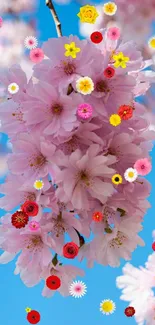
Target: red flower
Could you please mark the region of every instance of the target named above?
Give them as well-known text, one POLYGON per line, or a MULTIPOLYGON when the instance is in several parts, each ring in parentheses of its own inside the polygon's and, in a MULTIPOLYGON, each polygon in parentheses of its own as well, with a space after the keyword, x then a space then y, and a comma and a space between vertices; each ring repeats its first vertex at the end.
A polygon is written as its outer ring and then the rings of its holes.
POLYGON ((98 212, 94 212, 93 215, 93 220, 97 222, 99 222, 103 220, 103 214, 102 213, 97 211, 98 212))
POLYGON ((39 207, 37 203, 32 201, 26 201, 21 207, 22 211, 26 213, 27 215, 33 217, 37 215, 39 210, 39 207))
POLYGON ((132 106, 127 105, 124 105, 120 106, 118 110, 118 114, 121 118, 122 120, 126 120, 130 119, 133 115, 133 110, 132 106))
POLYGON ((130 306, 126 308, 124 312, 127 317, 132 317, 135 313, 135 309, 132 307, 130 306))
POLYGON ((115 75, 115 69, 111 67, 107 67, 104 71, 104 75, 105 77, 110 79, 111 78, 115 75))
POLYGON ((95 32, 93 32, 90 36, 90 38, 92 42, 97 44, 101 42, 103 39, 103 37, 101 33, 97 31, 95 32))
POLYGON ((27 223, 28 223, 29 219, 28 215, 24 212, 22 211, 19 211, 15 212, 12 216, 11 221, 13 226, 20 229, 20 228, 24 228, 27 223))
POLYGON ((155 252, 155 242, 153 242, 152 247, 152 248, 155 252))
POLYGON ((33 324, 37 324, 40 320, 40 316, 39 312, 35 311, 36 310, 31 310, 27 315, 27 319, 29 323, 33 324))
POLYGON ((60 278, 54 275, 50 276, 46 279, 46 286, 50 289, 52 290, 56 290, 61 286, 61 282, 60 278))
POLYGON ((64 257, 71 259, 75 258, 78 254, 79 247, 73 242, 69 242, 71 243, 66 243, 68 244, 64 245, 63 249, 63 253, 64 257))

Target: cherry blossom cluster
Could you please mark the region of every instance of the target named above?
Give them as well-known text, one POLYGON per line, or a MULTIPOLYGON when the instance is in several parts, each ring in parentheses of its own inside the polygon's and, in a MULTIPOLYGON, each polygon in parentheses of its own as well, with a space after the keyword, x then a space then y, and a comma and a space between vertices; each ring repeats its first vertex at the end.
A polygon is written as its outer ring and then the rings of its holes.
POLYGON ((22 12, 29 11, 35 10, 34 9, 36 5, 36 1, 34 0, 4 0, 6 1, 1 1, 0 6, 0 10, 1 14, 8 13, 14 14, 18 14, 22 12))
MULTIPOLYGON (((151 190, 150 183, 143 177, 151 171, 152 165, 149 153, 153 147, 152 142, 155 138, 155 131, 150 128, 152 115, 144 106, 137 102, 137 97, 146 93, 155 78, 153 71, 145 69, 150 65, 143 60, 141 53, 132 41, 125 43, 119 38, 113 41, 109 30, 92 34, 90 40, 81 40, 76 36, 63 37, 51 39, 44 43, 41 50, 35 52, 35 62, 33 76, 29 81, 20 66, 16 65, 0 75, 0 80, 7 94, 7 101, 0 104, 1 130, 9 135, 12 146, 12 152, 8 157, 9 173, 4 184, 0 185, 0 192, 5 195, 0 200, 0 206, 8 212, 1 218, 0 233, 0 247, 4 252, 0 258, 1 265, 10 262, 18 255, 14 273, 19 275, 26 286, 31 287, 44 280, 43 296, 51 297, 57 289, 64 297, 73 292, 72 281, 78 276, 84 276, 84 271, 65 262, 77 258, 81 261, 86 257, 88 267, 92 267, 95 261, 100 264, 115 267, 120 265, 120 259, 130 260, 131 254, 138 245, 144 246, 144 242, 139 235, 142 228, 143 217, 150 205, 147 199, 151 190)), ((83 20, 86 10, 81 10, 78 15, 83 20)), ((96 16, 95 8, 93 9, 93 20, 96 16)), ((78 292, 79 284, 75 283, 78 292)))

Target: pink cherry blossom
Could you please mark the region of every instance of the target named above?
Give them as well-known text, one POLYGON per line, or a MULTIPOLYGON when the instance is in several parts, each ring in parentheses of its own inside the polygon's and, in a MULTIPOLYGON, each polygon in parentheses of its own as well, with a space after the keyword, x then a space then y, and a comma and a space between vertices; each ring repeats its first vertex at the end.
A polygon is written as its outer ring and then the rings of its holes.
POLYGON ((32 49, 30 52, 30 58, 33 63, 37 63, 41 62, 44 58, 44 53, 42 49, 40 48, 34 48, 36 49, 32 49))
POLYGON ((137 170, 138 174, 144 176, 148 174, 152 170, 152 166, 149 160, 147 159, 149 158, 145 158, 137 160, 135 164, 134 163, 134 168, 137 170))
POLYGON ((107 33, 107 37, 112 40, 114 40, 114 41, 119 39, 120 35, 120 31, 119 28, 115 27, 112 27, 108 29, 107 33))

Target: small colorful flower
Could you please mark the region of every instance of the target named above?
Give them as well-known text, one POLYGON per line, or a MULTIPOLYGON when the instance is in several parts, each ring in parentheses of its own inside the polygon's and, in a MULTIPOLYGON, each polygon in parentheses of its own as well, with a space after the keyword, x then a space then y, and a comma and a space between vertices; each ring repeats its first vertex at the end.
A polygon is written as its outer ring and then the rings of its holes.
POLYGON ((138 175, 137 170, 132 168, 129 168, 125 171, 124 176, 125 180, 129 182, 133 182, 137 179, 138 175))
POLYGON ((91 78, 87 77, 83 77, 79 78, 76 82, 76 88, 78 92, 84 95, 86 95, 91 94, 94 89, 94 84, 91 78))
POLYGON ((61 281, 59 277, 54 275, 49 276, 46 280, 46 286, 51 290, 57 290, 61 285, 61 281))
POLYGON ((111 67, 107 67, 104 71, 104 76, 109 79, 113 77, 115 74, 115 69, 111 67))
POLYGON ((116 307, 115 303, 111 300, 107 299, 105 300, 103 300, 100 304, 100 310, 103 314, 107 315, 111 314, 115 311, 116 307))
POLYGON ((70 285, 69 290, 70 295, 74 297, 75 298, 80 298, 86 294, 87 290, 87 288, 85 284, 81 281, 75 281, 70 285))
POLYGON ((134 168, 136 169, 138 174, 144 176, 150 173, 152 169, 152 165, 148 158, 145 158, 137 160, 135 164, 134 163, 134 168))
POLYGON ((128 306, 130 307, 127 307, 124 311, 124 312, 127 317, 131 317, 135 314, 135 310, 134 307, 128 306))
POLYGON ((0 28, 1 28, 3 24, 3 20, 1 16, 0 18, 0 28))
POLYGON ((25 212, 21 211, 17 211, 12 215, 11 219, 12 225, 18 229, 23 228, 24 228, 27 223, 28 223, 29 219, 29 217, 25 212))
POLYGON ((93 43, 98 44, 102 42, 103 38, 102 33, 97 31, 95 32, 93 32, 90 36, 90 38, 93 43))
POLYGON ((31 310, 32 309, 28 307, 25 309, 26 313, 29 313, 31 310))
POLYGON ((31 221, 29 224, 29 229, 32 231, 38 231, 36 230, 40 229, 40 225, 39 222, 35 221, 31 221))
POLYGON ((77 54, 78 53, 82 50, 81 49, 77 47, 76 48, 75 42, 71 42, 70 44, 65 44, 64 46, 66 50, 65 55, 67 57, 71 56, 72 58, 76 58, 77 54))
POLYGON ((74 242, 70 242, 66 244, 63 246, 63 256, 69 259, 74 259, 78 254, 79 248, 74 242))
POLYGON ((103 214, 100 212, 98 211, 93 213, 93 218, 92 216, 93 221, 97 222, 101 222, 103 219, 103 214))
POLYGON ((77 15, 80 19, 81 23, 87 23, 94 24, 96 21, 96 19, 99 15, 95 7, 90 5, 86 5, 81 7, 80 6, 80 11, 77 15))
POLYGON ((15 83, 11 83, 8 87, 8 89, 9 93, 14 94, 16 94, 19 90, 19 86, 15 83))
POLYGON ((106 15, 112 16, 116 13, 117 9, 117 5, 113 2, 108 2, 104 4, 103 9, 103 10, 106 15))
POLYGON ((151 49, 155 49, 155 36, 154 36, 150 38, 148 42, 148 44, 151 49))
POLYGON ((32 62, 36 63, 40 63, 44 58, 44 53, 42 49, 40 48, 35 48, 31 50, 30 53, 30 58, 32 62))
POLYGON ((93 110, 91 105, 86 103, 82 103, 84 104, 80 104, 77 109, 77 114, 81 119, 86 120, 88 119, 92 116, 93 110))
POLYGON ((153 251, 155 251, 155 242, 153 242, 152 247, 153 251))
POLYGON ((109 29, 108 27, 107 33, 107 37, 112 40, 114 41, 119 39, 120 37, 120 29, 117 27, 110 27, 109 29))
POLYGON ((38 43, 37 38, 33 36, 30 36, 26 37, 26 38, 24 42, 24 44, 26 48, 31 50, 37 47, 38 43))
POLYGON ((117 126, 121 124, 121 119, 119 115, 117 114, 112 114, 109 119, 109 121, 111 125, 116 127, 117 126))
POLYGON ((37 203, 32 201, 26 201, 21 207, 22 211, 23 211, 29 216, 33 217, 37 215, 39 210, 39 207, 37 203))
POLYGON ((35 184, 33 185, 35 189, 40 190, 44 187, 44 184, 42 180, 37 180, 33 183, 35 184))
POLYGON ((36 310, 31 310, 27 315, 27 319, 29 323, 33 324, 37 324, 40 320, 41 317, 40 316, 39 312, 35 311, 36 310))
POLYGON ((118 110, 118 114, 122 120, 126 120, 130 119, 133 115, 133 107, 128 105, 121 105, 118 110))
POLYGON ((115 68, 119 68, 120 67, 124 69, 125 67, 126 69, 126 64, 129 60, 129 57, 125 57, 123 53, 121 52, 117 53, 119 54, 114 54, 112 57, 115 62, 114 65, 115 68))
POLYGON ((116 185, 122 184, 122 176, 119 174, 114 174, 112 177, 112 182, 116 185))

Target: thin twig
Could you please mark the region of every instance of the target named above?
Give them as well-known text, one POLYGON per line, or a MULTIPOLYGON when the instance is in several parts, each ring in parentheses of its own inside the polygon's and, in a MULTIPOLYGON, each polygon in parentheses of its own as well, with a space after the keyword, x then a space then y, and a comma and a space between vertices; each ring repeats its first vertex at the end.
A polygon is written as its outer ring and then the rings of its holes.
POLYGON ((52 16, 55 24, 58 37, 61 37, 62 36, 61 25, 61 24, 58 17, 53 4, 52 1, 53 0, 44 0, 46 1, 46 5, 50 10, 52 16))

